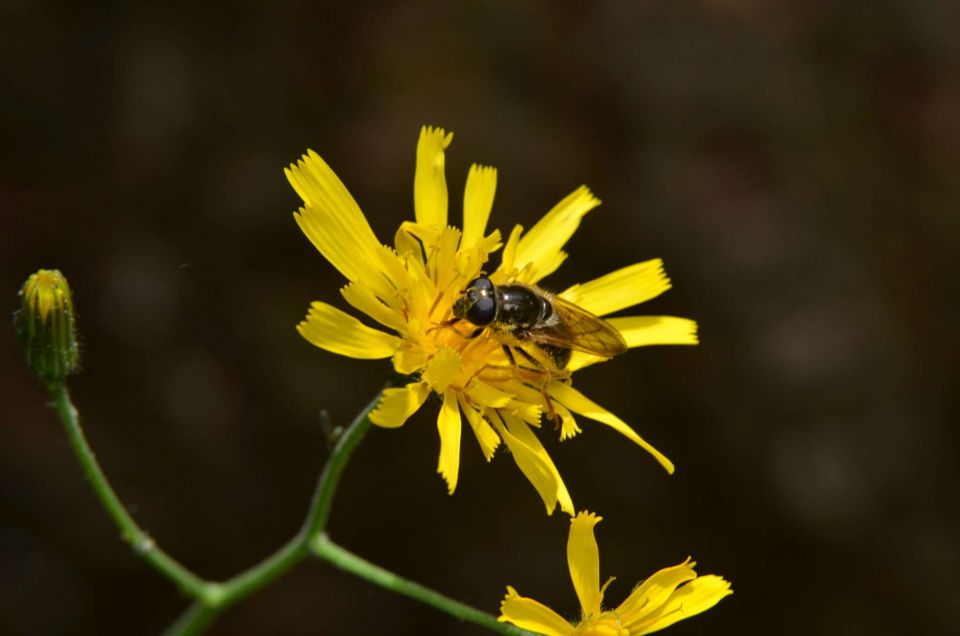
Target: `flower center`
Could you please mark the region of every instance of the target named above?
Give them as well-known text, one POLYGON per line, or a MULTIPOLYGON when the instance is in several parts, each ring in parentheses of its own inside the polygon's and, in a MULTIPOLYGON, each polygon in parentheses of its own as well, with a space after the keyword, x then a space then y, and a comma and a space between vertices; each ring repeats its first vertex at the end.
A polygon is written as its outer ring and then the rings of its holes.
POLYGON ((574 632, 574 636, 630 636, 630 632, 627 628, 623 627, 618 616, 613 612, 604 612, 597 618, 589 618, 578 625, 574 632))

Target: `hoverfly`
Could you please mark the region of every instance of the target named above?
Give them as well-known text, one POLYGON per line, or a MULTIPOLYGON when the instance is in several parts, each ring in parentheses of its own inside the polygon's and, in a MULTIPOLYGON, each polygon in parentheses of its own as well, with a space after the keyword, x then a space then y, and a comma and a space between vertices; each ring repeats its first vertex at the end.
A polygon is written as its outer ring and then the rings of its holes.
POLYGON ((478 328, 476 334, 487 328, 491 329, 512 364, 520 369, 513 352, 518 353, 535 366, 532 370, 548 377, 564 377, 569 373, 565 371, 573 350, 603 357, 612 357, 627 351, 627 344, 619 331, 607 322, 577 305, 534 286, 515 283, 496 285, 486 276, 482 275, 469 283, 453 305, 454 320, 465 320, 478 328))

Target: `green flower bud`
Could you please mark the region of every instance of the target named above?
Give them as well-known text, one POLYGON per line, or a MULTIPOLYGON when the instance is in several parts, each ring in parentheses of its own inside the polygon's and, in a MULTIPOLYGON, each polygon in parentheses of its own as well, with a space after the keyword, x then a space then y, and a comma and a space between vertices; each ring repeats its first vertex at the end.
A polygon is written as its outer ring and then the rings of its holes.
POLYGON ((20 291, 21 307, 14 317, 16 334, 23 350, 27 366, 45 382, 60 381, 77 369, 79 356, 75 324, 75 317, 71 293, 65 277, 57 270, 39 270, 27 279, 20 291))

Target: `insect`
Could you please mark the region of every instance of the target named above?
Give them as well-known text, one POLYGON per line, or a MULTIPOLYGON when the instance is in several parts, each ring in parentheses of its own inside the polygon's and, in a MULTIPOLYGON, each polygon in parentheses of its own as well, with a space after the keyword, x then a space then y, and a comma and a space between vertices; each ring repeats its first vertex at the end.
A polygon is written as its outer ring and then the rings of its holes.
POLYGON ((618 330, 602 319, 575 304, 534 286, 515 283, 496 286, 487 276, 480 276, 469 283, 453 305, 454 320, 465 320, 477 327, 476 336, 488 327, 501 343, 510 362, 518 368, 514 351, 536 367, 530 369, 548 377, 569 375, 564 371, 574 350, 602 357, 610 357, 624 353, 627 349, 627 344, 618 330))

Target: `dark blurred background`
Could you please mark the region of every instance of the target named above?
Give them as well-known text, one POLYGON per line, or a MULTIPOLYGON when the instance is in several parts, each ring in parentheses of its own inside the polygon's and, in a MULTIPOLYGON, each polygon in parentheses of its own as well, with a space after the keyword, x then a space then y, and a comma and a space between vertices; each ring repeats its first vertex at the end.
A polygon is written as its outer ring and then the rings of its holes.
MULTIPOLYGON (((672 628, 671 634, 948 634, 960 626, 958 471, 958 237, 960 233, 960 4, 928 1, 822 2, 617 2, 546 5, 490 1, 466 7, 294 2, 143 6, 10 0, 0 8, 0 313, 12 314, 19 284, 37 267, 60 267, 74 287, 83 339, 83 372, 70 382, 93 446, 123 500, 163 547, 204 576, 223 579, 257 562, 297 530, 329 447, 319 411, 344 424, 381 386, 390 364, 340 358, 309 346, 293 329, 313 299, 340 304, 341 278, 299 232, 290 214, 300 203, 280 170, 310 146, 327 159, 352 191, 384 242, 411 213, 414 149, 420 124, 437 124, 457 133, 446 158, 452 220, 459 223, 464 177, 471 161, 500 168, 493 226, 529 225, 582 182, 604 200, 570 243, 571 258, 547 283, 556 290, 637 261, 663 256, 676 288, 640 311, 698 318, 702 346, 644 349, 577 375, 577 386, 632 424, 679 465, 670 478, 646 454, 601 425, 583 422, 584 435, 561 446, 549 430, 543 435, 579 507, 598 511, 602 576, 617 575, 607 599, 618 604, 637 580, 692 554, 702 567, 732 579, 736 594, 710 613, 672 628)), ((472 435, 464 434, 460 486, 451 498, 435 470, 438 447, 433 405, 400 430, 374 430, 355 455, 333 508, 333 538, 377 563, 494 613, 507 583, 571 617, 578 611, 565 563, 566 517, 545 515, 537 496, 502 450, 487 466, 472 435)), ((188 602, 129 552, 94 498, 41 391, 22 371, 9 329, 0 331, 0 632, 15 634, 154 634, 170 624, 188 602)), ((312 561, 225 615, 212 634, 482 634, 431 610, 312 561)))

